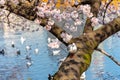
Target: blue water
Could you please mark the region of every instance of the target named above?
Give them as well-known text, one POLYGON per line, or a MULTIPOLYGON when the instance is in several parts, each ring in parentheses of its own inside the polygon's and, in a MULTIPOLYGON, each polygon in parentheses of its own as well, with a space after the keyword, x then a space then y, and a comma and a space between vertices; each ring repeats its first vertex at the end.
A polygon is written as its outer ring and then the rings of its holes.
MULTIPOLYGON (((0 49, 4 48, 6 52, 5 56, 1 55, 0 56, 0 80, 48 80, 48 74, 54 74, 57 70, 59 65, 58 64, 59 59, 60 59, 67 55, 67 52, 64 50, 60 51, 61 55, 55 56, 50 55, 52 54, 48 47, 47 46, 47 40, 48 34, 45 30, 41 28, 40 31, 34 32, 7 32, 3 31, 3 29, 0 30, 0 49), (29 67, 29 69, 26 65, 26 61, 27 62, 25 58, 28 53, 31 57, 32 61, 32 66, 29 67), (26 38, 26 40, 23 45, 22 43, 21 45, 20 39, 21 35, 22 36, 26 38), (31 47, 31 50, 27 51, 26 51, 25 47, 28 45, 32 46, 31 47), (20 49, 21 55, 17 56, 16 54, 16 50, 19 49, 20 49), (37 48, 39 49, 39 53, 37 54, 35 54, 34 49, 37 48), (15 48, 11 47, 11 43, 13 40, 15 44, 15 48)), ((120 67, 118 66, 114 63, 111 60, 100 53, 96 52, 94 52, 92 64, 91 64, 89 69, 86 72, 86 80, 120 80, 120 67)), ((104 42, 103 47, 106 51, 112 55, 119 61, 120 61, 120 45, 119 47, 120 42, 120 38, 119 38, 115 37, 117 38, 108 39, 105 41, 104 42), (107 41, 108 44, 106 44, 107 41), (112 41, 112 43, 110 42, 112 41), (110 44, 112 45, 109 45, 110 44), (109 41, 109 43, 108 42, 109 41)))

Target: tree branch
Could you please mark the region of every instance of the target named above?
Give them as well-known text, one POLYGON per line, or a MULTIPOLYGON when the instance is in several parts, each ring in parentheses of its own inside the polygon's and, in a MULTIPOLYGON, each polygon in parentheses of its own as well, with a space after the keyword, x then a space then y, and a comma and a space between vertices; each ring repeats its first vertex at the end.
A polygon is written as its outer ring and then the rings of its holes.
POLYGON ((106 12, 108 7, 111 3, 113 0, 109 1, 109 2, 106 6, 106 8, 103 15, 103 24, 105 24, 104 21, 106 12))
POLYGON ((112 21, 107 24, 104 25, 98 29, 93 32, 95 32, 94 36, 95 34, 95 39, 97 43, 99 43, 105 40, 105 39, 119 31, 120 31, 120 16, 116 18, 112 21))
POLYGON ((108 57, 112 60, 119 66, 120 66, 120 62, 119 62, 112 56, 102 49, 98 48, 95 50, 98 51, 102 53, 108 57))

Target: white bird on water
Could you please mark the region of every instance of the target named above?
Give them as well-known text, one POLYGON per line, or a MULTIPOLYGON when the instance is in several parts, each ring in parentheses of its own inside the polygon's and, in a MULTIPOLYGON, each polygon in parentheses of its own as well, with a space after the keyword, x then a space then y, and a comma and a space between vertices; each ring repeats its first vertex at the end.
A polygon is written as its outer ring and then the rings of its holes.
POLYGON ((52 56, 53 55, 60 55, 60 52, 59 54, 60 50, 53 50, 52 56))
POLYGON ((37 54, 39 53, 39 49, 37 47, 35 50, 36 55, 37 54))
POLYGON ((29 68, 32 64, 31 60, 30 62, 29 60, 26 64, 27 67, 29 68))
POLYGON ((12 40, 11 45, 14 49, 15 45, 14 40, 13 42, 12 40))
POLYGON ((26 48, 27 51, 31 49, 31 47, 27 45, 26 48))
POLYGON ((52 42, 52 40, 49 36, 48 41, 48 43, 52 42))
POLYGON ((27 40, 23 37, 20 38, 21 44, 22 44, 27 40))

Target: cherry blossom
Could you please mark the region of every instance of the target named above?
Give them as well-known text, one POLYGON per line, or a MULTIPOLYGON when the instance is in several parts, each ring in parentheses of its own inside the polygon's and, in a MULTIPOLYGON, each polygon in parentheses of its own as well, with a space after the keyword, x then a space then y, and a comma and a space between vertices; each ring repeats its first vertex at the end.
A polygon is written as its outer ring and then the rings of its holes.
POLYGON ((82 21, 79 19, 75 19, 74 25, 81 25, 82 21))
POLYGON ((70 34, 63 32, 62 31, 61 36, 63 38, 63 42, 64 41, 67 43, 68 42, 72 39, 72 35, 68 35, 70 34))
POLYGON ((82 4, 80 7, 84 14, 90 13, 91 8, 88 4, 86 5, 83 6, 82 4))
POLYGON ((65 23, 64 27, 67 28, 71 27, 70 26, 70 24, 69 23, 65 23))
POLYGON ((71 16, 71 14, 67 12, 64 11, 64 13, 63 11, 61 15, 63 19, 68 20, 71 16))
POLYGON ((34 21, 35 23, 40 24, 42 22, 40 20, 36 18, 34 21))
POLYGON ((77 27, 73 25, 70 26, 70 31, 74 32, 77 31, 77 27))
POLYGON ((91 13, 87 13, 86 16, 90 18, 93 17, 93 13, 89 12, 91 13))
POLYGON ((55 14, 60 14, 60 10, 58 9, 53 9, 52 12, 53 16, 55 14))
POLYGON ((53 16, 56 20, 60 22, 61 20, 62 22, 62 18, 60 14, 54 14, 54 16, 53 16))
POLYGON ((43 12, 37 12, 37 15, 40 17, 44 18, 45 16, 43 12))
POLYGON ((92 26, 96 26, 98 23, 98 18, 94 17, 92 17, 91 22, 92 22, 92 26))
POLYGON ((58 48, 60 47, 60 43, 58 39, 53 39, 49 38, 48 48, 49 47, 53 49, 58 48))
POLYGON ((49 29, 50 31, 52 27, 50 25, 46 25, 45 28, 45 29, 49 31, 49 29))
POLYGON ((3 5, 5 4, 5 0, 0 0, 0 4, 3 5))
POLYGON ((41 7, 46 7, 47 5, 47 3, 46 2, 42 2, 41 5, 41 7))
POLYGON ((75 19, 78 18, 78 14, 77 11, 73 11, 71 14, 71 17, 75 19))
POLYGON ((48 24, 49 25, 51 26, 54 25, 54 20, 49 19, 48 24))

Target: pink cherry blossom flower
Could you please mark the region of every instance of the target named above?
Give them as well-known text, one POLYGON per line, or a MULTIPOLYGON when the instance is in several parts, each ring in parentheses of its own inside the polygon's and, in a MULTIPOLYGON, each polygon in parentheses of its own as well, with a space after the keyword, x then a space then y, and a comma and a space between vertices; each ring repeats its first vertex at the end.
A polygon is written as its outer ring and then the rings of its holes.
POLYGON ((70 27, 70 31, 74 32, 77 31, 77 27, 72 25, 70 27))
POLYGON ((5 4, 5 0, 0 0, 0 4, 3 5, 5 4))
POLYGON ((83 9, 83 13, 86 14, 86 13, 90 13, 91 7, 88 5, 84 5, 82 11, 83 9))
POLYGON ((74 25, 81 25, 82 21, 79 19, 75 19, 74 25))
POLYGON ((93 13, 87 13, 86 16, 90 18, 93 17, 93 13))
POLYGON ((53 16, 55 14, 60 14, 60 10, 58 9, 53 9, 52 12, 53 16))
POLYGON ((45 28, 45 29, 49 31, 49 29, 50 31, 52 27, 50 25, 46 25, 45 28))
POLYGON ((44 12, 46 17, 50 17, 52 15, 52 11, 48 10, 45 10, 44 12))
POLYGON ((51 39, 50 37, 50 40, 48 44, 48 47, 55 49, 53 48, 59 48, 61 43, 57 38, 55 39, 51 39))
POLYGON ((49 19, 51 20, 48 21, 48 25, 52 26, 53 24, 54 26, 54 20, 49 19))
POLYGON ((67 28, 71 27, 70 26, 70 24, 69 23, 65 23, 64 27, 67 28))
POLYGON ((53 16, 56 20, 60 22, 61 20, 62 22, 62 18, 60 14, 54 14, 54 16, 53 16))
POLYGON ((62 32, 61 37, 63 38, 63 42, 64 41, 67 43, 68 42, 72 39, 72 35, 70 35, 64 32, 62 32))
POLYGON ((34 21, 35 23, 40 24, 41 22, 39 19, 35 19, 34 21))
POLYGON ((92 25, 92 26, 96 26, 98 23, 98 18, 94 17, 91 19, 92 25))
POLYGON ((58 48, 60 47, 60 44, 57 42, 52 42, 48 44, 48 47, 53 48, 51 49, 58 48))
POLYGON ((44 18, 45 16, 43 12, 37 12, 37 15, 40 17, 44 18))
POLYGON ((75 19, 78 18, 78 12, 76 11, 74 11, 71 13, 71 17, 75 19))
POLYGON ((46 7, 47 3, 43 2, 41 3, 41 7, 46 7))

